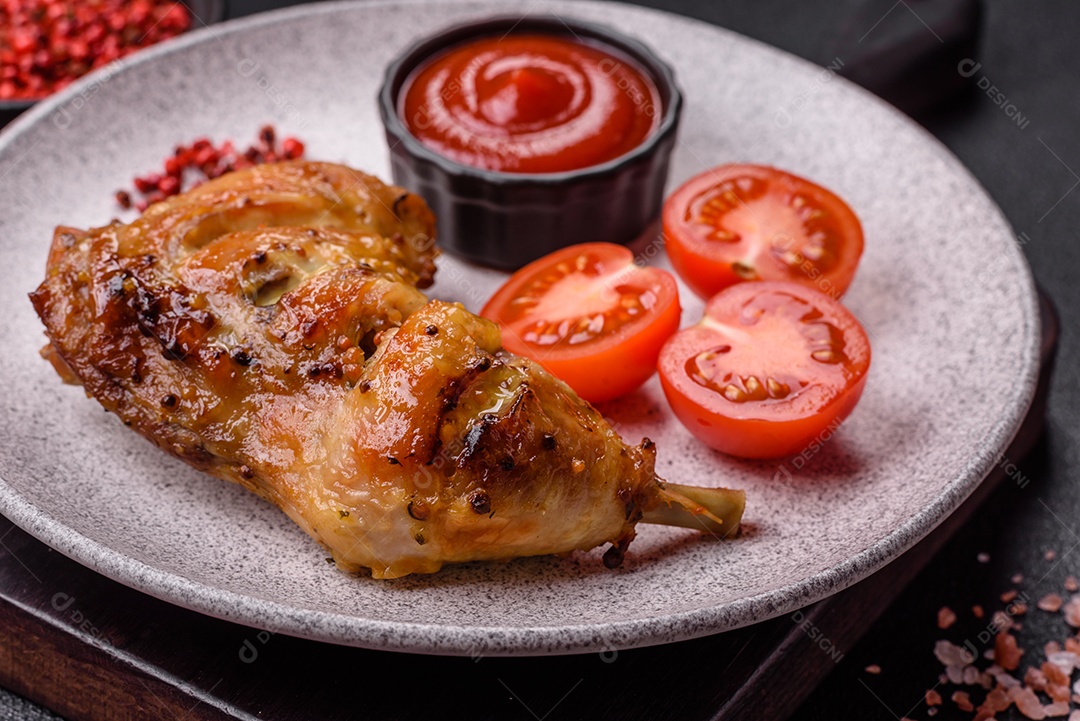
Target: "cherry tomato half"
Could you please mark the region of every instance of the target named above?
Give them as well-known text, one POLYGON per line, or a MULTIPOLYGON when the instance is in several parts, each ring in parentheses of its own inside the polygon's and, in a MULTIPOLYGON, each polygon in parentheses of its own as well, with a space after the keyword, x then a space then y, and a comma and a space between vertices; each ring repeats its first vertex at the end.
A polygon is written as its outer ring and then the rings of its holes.
POLYGON ((681 312, 676 282, 667 271, 636 265, 630 249, 606 242, 569 246, 537 260, 517 271, 491 298, 480 314, 500 324, 504 348, 535 360, 574 389, 584 399, 594 403, 612 399, 635 389, 654 373, 662 343, 678 329, 681 312))
POLYGON ((677 417, 697 438, 720 451, 747 458, 772 458, 800 452, 814 442, 826 441, 854 408, 864 388, 871 357, 870 345, 864 329, 848 310, 824 294, 793 282, 740 283, 716 295, 706 306, 704 318, 698 325, 682 330, 665 344, 659 362, 661 385, 677 417))
POLYGON ((857 216, 840 197, 812 182, 775 168, 739 164, 721 166, 690 179, 665 201, 662 220, 668 254, 676 271, 697 294, 706 299, 725 288, 745 280, 784 280, 802 283, 838 300, 852 282, 864 245, 863 231, 857 216))

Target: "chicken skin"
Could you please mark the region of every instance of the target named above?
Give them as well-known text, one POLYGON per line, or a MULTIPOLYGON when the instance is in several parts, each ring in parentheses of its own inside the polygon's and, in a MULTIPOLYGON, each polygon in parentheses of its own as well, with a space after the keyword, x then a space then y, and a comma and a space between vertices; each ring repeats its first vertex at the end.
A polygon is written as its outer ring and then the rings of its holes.
POLYGON ((741 492, 673 486, 655 477, 653 443, 627 446, 596 410, 535 363, 502 350, 497 326, 455 304, 429 300, 421 293, 435 273, 434 218, 421 198, 342 165, 292 161, 235 172, 152 206, 139 219, 86 231, 61 226, 55 233, 43 284, 30 296, 50 339, 43 353, 66 381, 80 384, 109 411, 166 451, 221 479, 236 482, 275 504, 330 551, 337 565, 348 570, 367 568, 376 579, 434 572, 447 563, 567 552, 612 543, 604 563, 617 566, 640 520, 690 525, 725 537, 737 528, 744 503, 741 492))

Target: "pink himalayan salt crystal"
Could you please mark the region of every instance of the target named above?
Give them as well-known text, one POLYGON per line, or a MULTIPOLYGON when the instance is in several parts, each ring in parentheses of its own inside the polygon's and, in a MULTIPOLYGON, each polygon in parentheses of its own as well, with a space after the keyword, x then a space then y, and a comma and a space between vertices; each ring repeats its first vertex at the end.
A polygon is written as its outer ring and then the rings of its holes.
POLYGON ((992 618, 992 623, 995 629, 1002 631, 1014 628, 1016 624, 1011 616, 1002 611, 995 611, 995 612, 992 618))
POLYGON ((1024 675, 1024 685, 1035 691, 1042 692, 1046 690, 1048 682, 1047 678, 1039 669, 1029 666, 1024 675))
MULTIPOLYGON (((1059 678, 1058 683, 1068 684, 1068 680, 1075 668, 1080 667, 1080 656, 1070 651, 1059 651, 1047 654, 1047 663, 1057 668, 1063 678, 1059 678)), ((1052 677, 1050 672, 1044 670, 1050 678, 1052 677)))
POLYGON ((1010 671, 1015 670, 1019 665, 1020 659, 1024 652, 1019 648, 1015 637, 1010 634, 1005 632, 1000 632, 995 639, 994 655, 996 663, 1004 669, 1010 671))
POLYGON ((1024 687, 1012 687, 1008 692, 1010 697, 1016 705, 1018 710, 1025 716, 1030 719, 1039 720, 1046 718, 1046 713, 1041 702, 1036 695, 1031 689, 1024 687))
POLYGON ((956 622, 957 618, 956 614, 948 606, 944 606, 939 609, 937 616, 937 620, 938 628, 942 630, 948 629, 956 622))
POLYGON ((1040 599, 1037 604, 1038 608, 1041 610, 1052 613, 1057 613, 1061 608, 1063 604, 1063 600, 1060 595, 1054 593, 1050 593, 1040 599))
POLYGON ((961 711, 969 712, 974 711, 975 708, 971 701, 968 693, 963 691, 957 691, 952 694, 951 699, 961 711))
POLYGON ((1068 701, 1064 702, 1057 701, 1044 707, 1044 711, 1047 718, 1062 717, 1069 714, 1070 708, 1068 701))
POLYGON ((1002 686, 998 686, 989 692, 983 702, 978 709, 977 719, 992 719, 996 713, 1005 710, 1012 705, 1012 701, 1006 689, 1002 686))
POLYGON ((1068 624, 1075 628, 1080 628, 1080 596, 1074 594, 1065 605, 1062 611, 1065 619, 1068 624))
POLYGON ((961 667, 969 664, 975 659, 972 659, 969 651, 946 640, 938 640, 935 644, 934 655, 943 666, 950 667, 961 667))
POLYGON ((1019 686, 1020 682, 1016 678, 1009 674, 1003 669, 995 664, 987 669, 987 673, 994 677, 1001 686, 1007 690, 1013 687, 1019 686))
POLYGON ((955 685, 959 685, 963 683, 963 672, 961 666, 948 666, 946 669, 946 675, 949 682, 955 685))

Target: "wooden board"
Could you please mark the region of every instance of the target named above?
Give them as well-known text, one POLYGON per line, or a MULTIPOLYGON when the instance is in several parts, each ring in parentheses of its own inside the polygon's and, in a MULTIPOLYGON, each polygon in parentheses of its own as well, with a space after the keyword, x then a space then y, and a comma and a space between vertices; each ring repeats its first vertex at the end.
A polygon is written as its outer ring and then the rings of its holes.
MULTIPOLYGON (((566 657, 512 659, 431 657, 347 648, 281 636, 213 619, 157 600, 109 580, 56 553, 0 516, 0 684, 75 721, 254 719, 298 720, 467 718, 472 719, 633 719, 694 721, 708 719, 783 718, 796 707, 1002 479, 999 469, 939 528, 902 557, 856 586, 796 613, 747 628, 692 641, 651 648, 566 657)), ((1032 447, 1041 432, 1058 327, 1052 306, 1043 298, 1044 366, 1039 392, 1025 426, 1006 455, 1017 461, 1032 447)))

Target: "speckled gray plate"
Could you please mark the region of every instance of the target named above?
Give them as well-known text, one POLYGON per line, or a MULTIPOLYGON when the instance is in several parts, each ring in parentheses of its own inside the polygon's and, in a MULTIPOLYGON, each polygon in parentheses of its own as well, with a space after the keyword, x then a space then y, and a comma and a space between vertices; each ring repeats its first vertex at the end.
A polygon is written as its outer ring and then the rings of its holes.
MULTIPOLYGON (((656 644, 721 631, 779 615, 840 590, 889 562, 942 521, 980 482, 1010 441, 1029 405, 1037 375, 1038 320, 1031 276, 998 209, 960 163, 922 130, 864 92, 800 60, 721 29, 659 12, 603 2, 370 2, 309 7, 218 26, 142 54, 108 79, 91 78, 37 107, 0 138, 0 511, 53 547, 110 577, 174 603, 246 624, 336 643, 430 653, 545 654, 656 644), (324 562, 325 553, 279 512, 244 491, 191 470, 126 429, 76 388, 64 386, 37 353, 43 334, 26 296, 40 280, 53 225, 99 225, 115 214, 111 192, 157 164, 176 142, 202 135, 248 139, 267 120, 308 140, 309 156, 348 163, 387 176, 388 159, 374 99, 383 64, 417 36, 457 21, 516 10, 553 11, 610 24, 649 43, 674 65, 688 103, 671 178, 672 186, 714 164, 742 159, 775 164, 820 181, 847 198, 865 222, 866 256, 845 302, 865 322, 874 342, 874 364, 863 402, 824 450, 780 464, 740 462, 702 448, 671 416, 655 378, 640 393, 602 409, 629 440, 647 435, 658 441, 660 474, 682 482, 747 489, 746 537, 722 545, 680 529, 642 527, 624 569, 608 572, 594 553, 448 568, 436 575, 387 582, 342 574, 324 562)), ((504 276, 443 258, 434 294, 478 308, 504 276)), ((699 318, 701 303, 684 291, 685 324, 699 318)))

